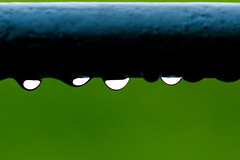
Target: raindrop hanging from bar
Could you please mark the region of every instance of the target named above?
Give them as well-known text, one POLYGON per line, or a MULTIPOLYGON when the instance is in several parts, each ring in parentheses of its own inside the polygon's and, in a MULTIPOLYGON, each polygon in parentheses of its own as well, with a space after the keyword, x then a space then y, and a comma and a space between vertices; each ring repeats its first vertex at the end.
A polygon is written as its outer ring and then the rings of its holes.
POLYGON ((90 77, 79 77, 77 78, 76 78, 72 80, 72 84, 77 87, 82 86, 87 83, 90 79, 90 77))
POLYGON ((174 85, 175 85, 181 81, 182 77, 161 77, 161 79, 165 84, 173 86, 174 85))
POLYGON ((123 89, 127 84, 129 80, 129 78, 125 78, 125 79, 110 80, 105 80, 105 83, 108 87, 109 88, 116 91, 123 89))
POLYGON ((40 86, 41 82, 41 80, 24 80, 21 86, 25 89, 29 91, 31 91, 36 89, 40 86))

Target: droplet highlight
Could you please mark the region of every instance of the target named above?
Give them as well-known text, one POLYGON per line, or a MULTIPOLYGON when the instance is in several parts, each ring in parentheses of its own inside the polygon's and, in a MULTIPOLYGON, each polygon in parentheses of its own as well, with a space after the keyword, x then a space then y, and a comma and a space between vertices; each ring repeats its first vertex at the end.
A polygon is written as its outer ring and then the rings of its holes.
POLYGON ((161 79, 165 84, 170 85, 175 85, 181 81, 182 77, 161 77, 161 79))
POLYGON ((110 89, 118 91, 116 90, 120 90, 124 88, 127 84, 129 80, 129 78, 124 78, 126 79, 114 80, 106 80, 105 83, 110 89))
POLYGON ((72 83, 73 85, 78 87, 83 85, 87 83, 90 79, 90 77, 84 77, 80 78, 77 78, 73 79, 72 83))
POLYGON ((25 80, 23 83, 23 87, 27 90, 34 90, 39 87, 39 86, 41 83, 41 81, 39 80, 25 80))

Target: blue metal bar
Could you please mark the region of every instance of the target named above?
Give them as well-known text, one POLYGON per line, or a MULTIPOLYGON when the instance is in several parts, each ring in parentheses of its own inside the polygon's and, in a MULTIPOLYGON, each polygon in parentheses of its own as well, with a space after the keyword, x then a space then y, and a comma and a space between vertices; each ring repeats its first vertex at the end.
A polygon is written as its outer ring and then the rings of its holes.
POLYGON ((71 3, 67 3, 0 3, 0 53, 1 55, 0 72, 3 77, 64 77, 74 75, 86 75, 92 77, 111 77, 116 78, 124 76, 133 77, 144 77, 150 81, 161 75, 174 75, 186 77, 189 81, 193 81, 206 77, 213 77, 225 80, 224 77, 232 77, 236 79, 240 76, 239 70, 240 48, 240 3, 129 3, 87 2, 71 3), (30 65, 33 69, 27 69, 30 65))

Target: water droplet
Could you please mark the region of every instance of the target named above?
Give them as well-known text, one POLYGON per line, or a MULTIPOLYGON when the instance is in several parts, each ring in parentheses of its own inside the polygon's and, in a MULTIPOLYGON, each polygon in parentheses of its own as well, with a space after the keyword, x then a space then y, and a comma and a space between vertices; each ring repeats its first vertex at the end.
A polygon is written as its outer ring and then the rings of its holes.
POLYGON ((27 90, 34 90, 39 87, 40 83, 41 85, 41 80, 25 80, 23 83, 23 87, 27 90))
POLYGON ((87 83, 90 79, 90 77, 80 77, 82 78, 77 78, 73 79, 72 83, 73 85, 79 87, 77 86, 81 86, 87 83))
POLYGON ((120 90, 124 88, 127 84, 129 80, 129 78, 124 78, 126 79, 111 80, 105 80, 105 83, 110 89, 115 90, 120 90))
POLYGON ((216 78, 217 79, 224 82, 234 82, 238 80, 239 80, 239 76, 234 74, 228 73, 227 75, 226 73, 222 75, 217 75, 216 78))
POLYGON ((147 73, 143 73, 143 77, 146 81, 150 82, 154 82, 158 80, 159 80, 159 73, 151 72, 153 73, 145 72, 147 73))
POLYGON ((184 75, 183 78, 185 81, 195 83, 193 82, 197 82, 203 79, 205 77, 199 74, 190 74, 188 75, 184 75))
POLYGON ((180 80, 183 78, 181 77, 161 77, 162 81, 166 84, 171 85, 175 85, 180 82, 180 80))

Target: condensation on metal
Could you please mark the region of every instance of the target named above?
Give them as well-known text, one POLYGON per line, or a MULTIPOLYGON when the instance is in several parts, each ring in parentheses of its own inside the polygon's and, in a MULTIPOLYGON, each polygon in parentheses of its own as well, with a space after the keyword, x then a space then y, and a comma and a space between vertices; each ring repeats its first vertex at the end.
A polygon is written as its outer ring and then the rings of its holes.
POLYGON ((225 59, 227 63, 231 61, 232 68, 234 68, 240 53, 240 3, 125 3, 95 2, 59 3, 0 3, 0 51, 2 56, 8 58, 1 63, 5 65, 10 62, 19 65, 12 72, 17 69, 21 71, 29 65, 34 66, 41 74, 64 71, 68 72, 68 70, 78 66, 80 70, 73 70, 77 73, 86 73, 91 76, 97 76, 102 74, 121 73, 125 73, 131 76, 140 76, 140 72, 150 72, 180 74, 189 73, 191 68, 202 74, 209 71, 209 77, 213 73, 227 72, 230 68, 225 69, 221 66, 225 59), (173 67, 166 68, 167 64, 172 64, 173 67), (210 63, 214 61, 214 65, 210 63), (82 68, 87 65, 88 67, 82 68))

